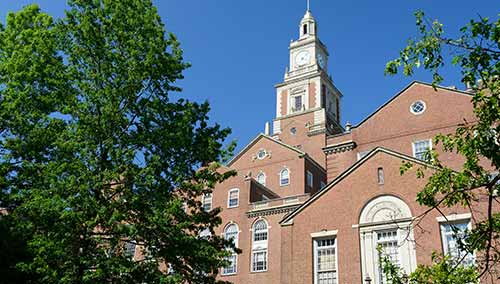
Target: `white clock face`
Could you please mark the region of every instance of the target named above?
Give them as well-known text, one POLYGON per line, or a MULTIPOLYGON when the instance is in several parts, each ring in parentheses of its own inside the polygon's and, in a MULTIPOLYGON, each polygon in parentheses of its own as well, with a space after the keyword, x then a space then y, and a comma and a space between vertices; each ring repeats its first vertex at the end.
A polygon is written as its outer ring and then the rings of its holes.
POLYGON ((322 54, 318 54, 318 58, 317 59, 319 66, 323 69, 325 66, 325 62, 326 64, 324 57, 323 58, 322 54))
POLYGON ((298 53, 295 58, 295 62, 298 66, 302 66, 308 63, 309 63, 310 59, 310 53, 307 51, 305 50, 298 53))

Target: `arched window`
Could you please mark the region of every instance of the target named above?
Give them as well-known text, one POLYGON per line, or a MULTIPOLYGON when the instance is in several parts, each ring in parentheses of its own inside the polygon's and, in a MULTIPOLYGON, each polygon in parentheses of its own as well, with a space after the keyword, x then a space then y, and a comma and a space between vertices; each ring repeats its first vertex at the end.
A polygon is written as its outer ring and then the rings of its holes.
POLYGON ((284 186, 289 184, 289 180, 290 176, 289 170, 286 168, 285 168, 281 170, 280 175, 280 186, 284 186))
POLYGON ((267 247, 268 249, 268 224, 264 219, 260 219, 254 223, 252 230, 253 231, 252 236, 253 241, 252 244, 252 263, 251 268, 252 272, 260 272, 267 271, 268 252, 267 247))
POLYGON ((235 223, 227 225, 224 231, 224 238, 227 240, 232 240, 235 246, 239 245, 238 244, 238 228, 237 224, 233 224, 235 223))
POLYGON ((264 172, 260 172, 257 176, 256 178, 257 182, 258 182, 263 185, 266 185, 266 176, 264 172))
MULTIPOLYGON (((224 230, 224 238, 227 240, 232 241, 237 248, 238 244, 238 240, 239 230, 237 224, 232 223, 232 224, 227 225, 225 229, 224 230)), ((226 259, 229 263, 228 266, 224 267, 222 270, 222 275, 229 275, 236 274, 237 272, 237 255, 231 248, 231 251, 234 253, 230 256, 226 257, 226 259)))
POLYGON ((412 229, 411 225, 412 215, 409 206, 402 200, 394 196, 384 195, 371 200, 362 210, 359 221, 360 233, 362 264, 363 275, 368 275, 374 280, 376 284, 388 283, 378 259, 383 255, 390 259, 393 263, 401 268, 407 274, 411 273, 416 267, 416 255, 412 229))
POLYGON ((304 24, 303 27, 303 33, 304 35, 308 33, 307 24, 304 24))

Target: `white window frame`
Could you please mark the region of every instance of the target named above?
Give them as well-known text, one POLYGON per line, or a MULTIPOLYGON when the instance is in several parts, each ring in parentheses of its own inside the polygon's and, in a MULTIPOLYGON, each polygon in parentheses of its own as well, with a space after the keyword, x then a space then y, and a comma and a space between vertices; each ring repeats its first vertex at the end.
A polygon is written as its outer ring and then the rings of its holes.
MULTIPOLYGON (((439 223, 442 248, 443 254, 447 255, 451 252, 448 251, 448 243, 447 236, 450 234, 445 232, 445 226, 452 226, 455 224, 462 224, 467 223, 467 228, 469 231, 472 229, 471 214, 460 214, 444 217, 438 217, 437 219, 439 223)), ((475 264, 476 258, 475 253, 472 253, 472 260, 471 264, 475 264)))
MULTIPOLYGON (((237 274, 238 269, 237 268, 238 258, 236 253, 233 253, 230 257, 234 259, 234 266, 228 267, 224 267, 222 268, 221 275, 233 275, 237 274), (225 270, 229 268, 231 268, 231 270, 225 270)), ((228 240, 227 236, 227 232, 230 227, 235 227, 235 232, 235 236, 233 239, 234 244, 237 248, 238 247, 239 239, 239 235, 240 231, 239 230, 239 226, 235 223, 231 222, 225 226, 223 234, 224 239, 228 240)), ((230 232, 233 233, 234 233, 234 232, 230 232)))
MULTIPOLYGON (((401 237, 397 227, 388 229, 380 230, 376 230, 374 236, 376 237, 375 242, 377 248, 383 244, 392 243, 392 242, 396 242, 395 250, 396 250, 396 258, 397 264, 392 261, 394 266, 395 265, 399 267, 400 267, 401 258, 400 245, 400 237, 401 237), (392 233, 390 234, 395 233, 395 237, 392 239, 380 241, 378 238, 379 234, 384 234, 392 233)), ((380 254, 377 250, 378 257, 379 256, 377 261, 378 273, 378 280, 380 284, 386 284, 387 282, 383 273, 383 270, 382 263, 380 263, 380 254)), ((390 255, 389 258, 391 258, 390 255)))
POLYGON ((318 268, 318 252, 320 249, 319 245, 318 247, 318 242, 322 240, 333 239, 334 241, 334 245, 325 247, 321 247, 321 249, 329 248, 333 248, 335 252, 335 278, 337 283, 339 283, 338 278, 339 280, 338 261, 338 256, 337 239, 336 232, 335 230, 335 234, 325 235, 323 233, 321 237, 319 237, 313 238, 313 262, 314 284, 318 284, 319 281, 318 276, 319 273, 318 268))
POLYGON ((230 208, 235 208, 239 206, 239 188, 234 188, 230 190, 229 189, 228 194, 227 207, 230 208), (236 200, 236 205, 231 205, 231 193, 232 193, 235 192, 237 193, 236 200))
MULTIPOLYGON (((417 156, 415 144, 421 142, 423 142, 428 141, 429 145, 429 147, 426 151, 432 150, 433 146, 432 143, 432 139, 422 139, 420 140, 416 140, 412 142, 412 149, 413 157, 420 160, 417 156)), ((421 160, 424 161, 426 160, 421 160)))
POLYGON ((423 114, 426 110, 426 103, 422 100, 418 100, 411 103, 410 108, 409 108, 411 113, 415 115, 419 115, 423 114), (423 108, 422 111, 418 112, 416 112, 413 110, 413 106, 417 103, 421 103, 423 104, 423 108))
POLYGON ((306 172, 306 182, 307 186, 310 186, 308 187, 313 188, 314 184, 314 177, 313 173, 308 170, 306 172))
POLYGON ((256 220, 252 226, 251 234, 252 236, 252 241, 251 264, 251 272, 259 273, 260 272, 265 272, 268 270, 269 264, 268 260, 269 254, 268 248, 269 236, 269 224, 266 219, 262 218, 260 218, 256 220), (265 260, 265 269, 263 270, 256 270, 254 266, 254 254, 257 253, 262 253, 260 252, 264 252, 266 257, 265 260), (255 234, 257 233, 256 226, 259 222, 263 222, 266 226, 265 233, 266 231, 266 239, 264 240, 255 240, 255 234))
POLYGON ((251 272, 256 273, 258 273, 267 272, 269 264, 268 257, 268 250, 266 249, 260 249, 258 250, 252 250, 251 265, 251 272), (256 270, 255 263, 255 256, 256 254, 260 254, 264 252, 265 256, 264 269, 260 270, 256 270))
POLYGON ((202 197, 202 207, 204 211, 208 212, 212 210, 213 208, 213 193, 207 193, 209 194, 204 194, 202 197), (206 201, 208 198, 210 201, 210 209, 206 210, 205 211, 205 207, 206 201))
POLYGON ((286 167, 282 169, 279 174, 280 186, 286 186, 290 184, 290 170, 286 167), (287 171, 287 182, 285 183, 283 183, 283 180, 282 175, 284 171, 287 171))
POLYGON ((265 159, 268 155, 268 152, 264 149, 259 149, 256 155, 256 158, 260 160, 261 160, 265 159), (260 154, 263 153, 263 154, 261 157, 260 154))
POLYGON ((260 171, 256 177, 256 181, 265 186, 266 186, 266 181, 267 177, 265 173, 266 172, 260 171), (262 182, 259 180, 259 176, 263 176, 263 182, 262 182))
POLYGON ((359 220, 359 224, 353 226, 353 228, 359 228, 360 240, 361 257, 362 275, 369 275, 373 281, 372 284, 380 284, 380 276, 377 245, 376 241, 379 231, 397 230, 398 242, 399 267, 407 274, 410 274, 417 266, 415 241, 412 226, 412 222, 413 218, 409 207, 403 200, 391 195, 381 195, 369 201, 362 210, 359 220))
POLYGON ((237 254, 233 254, 227 257, 226 258, 226 259, 231 258, 234 260, 233 265, 228 267, 223 267, 221 273, 222 276, 236 275, 237 273, 237 262, 238 264, 237 254), (231 270, 228 269, 231 268, 231 270))

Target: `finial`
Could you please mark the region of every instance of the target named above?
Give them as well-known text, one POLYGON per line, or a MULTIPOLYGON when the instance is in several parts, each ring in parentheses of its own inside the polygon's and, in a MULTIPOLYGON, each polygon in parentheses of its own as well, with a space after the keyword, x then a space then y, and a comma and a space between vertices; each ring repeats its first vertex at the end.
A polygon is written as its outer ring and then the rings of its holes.
POLYGON ((307 0, 307 11, 310 11, 310 0, 307 0))

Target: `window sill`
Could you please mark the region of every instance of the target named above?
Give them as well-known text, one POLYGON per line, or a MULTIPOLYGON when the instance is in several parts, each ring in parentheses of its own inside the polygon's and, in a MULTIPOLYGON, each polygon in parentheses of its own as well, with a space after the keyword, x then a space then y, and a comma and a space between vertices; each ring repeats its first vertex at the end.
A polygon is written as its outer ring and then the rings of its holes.
POLYGON ((221 276, 233 276, 237 275, 237 272, 233 273, 229 273, 225 274, 221 273, 221 276))
POLYGON ((249 273, 255 273, 255 274, 268 272, 268 270, 263 270, 261 271, 252 271, 249 273))
POLYGON ((226 208, 230 209, 237 208, 240 206, 238 205, 234 206, 229 206, 226 208))

